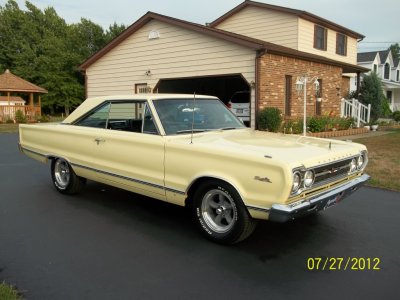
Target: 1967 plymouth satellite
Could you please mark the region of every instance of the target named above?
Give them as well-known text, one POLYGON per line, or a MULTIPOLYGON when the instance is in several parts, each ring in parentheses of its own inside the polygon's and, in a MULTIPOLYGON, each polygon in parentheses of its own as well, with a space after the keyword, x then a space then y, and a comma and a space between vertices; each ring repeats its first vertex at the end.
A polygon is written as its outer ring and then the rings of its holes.
POLYGON ((363 145, 347 142, 256 131, 246 128, 218 98, 207 96, 155 94, 102 97, 88 99, 60 124, 20 125, 20 149, 28 156, 43 162, 50 162, 52 181, 58 191, 65 194, 73 194, 80 191, 88 179, 100 182, 182 206, 189 206, 200 231, 211 240, 221 243, 230 244, 243 240, 253 232, 257 219, 283 222, 320 211, 333 206, 354 191, 370 177, 363 173, 367 163, 367 150, 363 145))

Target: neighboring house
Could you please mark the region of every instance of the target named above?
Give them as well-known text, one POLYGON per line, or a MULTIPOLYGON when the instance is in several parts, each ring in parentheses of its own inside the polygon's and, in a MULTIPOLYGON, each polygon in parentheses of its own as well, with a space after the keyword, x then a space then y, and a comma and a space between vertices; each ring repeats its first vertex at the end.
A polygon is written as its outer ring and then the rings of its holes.
POLYGON ((309 13, 250 1, 245 2, 207 26, 192 23, 151 12, 147 13, 128 28, 106 46, 83 63, 80 68, 85 71, 86 81, 86 93, 88 97, 116 94, 148 92, 160 92, 191 93, 215 95, 226 103, 236 91, 248 91, 250 95, 251 115, 251 127, 255 127, 256 116, 259 110, 265 107, 278 107, 287 118, 299 118, 303 116, 303 97, 296 94, 295 85, 298 77, 305 74, 311 77, 318 77, 321 88, 319 95, 314 94, 310 83, 307 90, 307 115, 340 114, 340 101, 343 96, 343 73, 361 73, 368 70, 356 64, 356 42, 364 36, 343 27, 309 13), (254 24, 244 22, 241 18, 258 21, 254 24), (267 22, 274 19, 280 24, 273 26, 267 22), (249 11, 259 14, 246 15, 249 11), (247 30, 243 32, 237 32, 242 28, 247 30))
MULTIPOLYGON (((384 92, 385 95, 388 100, 391 110, 394 111, 400 110, 400 69, 399 60, 393 57, 391 50, 383 50, 381 51, 377 51, 361 53, 358 53, 358 65, 368 69, 372 72, 372 71, 376 72, 379 77, 382 80, 384 92)), ((353 79, 351 82, 351 90, 356 90, 356 86, 353 79)))
POLYGON ((11 106, 24 106, 25 104, 25 99, 24 101, 21 97, 13 96, 8 97, 6 96, 0 96, 0 106, 6 106, 10 105, 11 106))

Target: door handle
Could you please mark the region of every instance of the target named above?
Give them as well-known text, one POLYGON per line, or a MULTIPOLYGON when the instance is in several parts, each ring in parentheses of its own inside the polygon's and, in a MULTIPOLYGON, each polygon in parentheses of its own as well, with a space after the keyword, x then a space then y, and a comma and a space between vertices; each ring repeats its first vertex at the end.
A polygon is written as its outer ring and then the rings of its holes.
POLYGON ((94 140, 97 144, 98 146, 101 142, 105 142, 105 139, 99 138, 95 138, 94 140))

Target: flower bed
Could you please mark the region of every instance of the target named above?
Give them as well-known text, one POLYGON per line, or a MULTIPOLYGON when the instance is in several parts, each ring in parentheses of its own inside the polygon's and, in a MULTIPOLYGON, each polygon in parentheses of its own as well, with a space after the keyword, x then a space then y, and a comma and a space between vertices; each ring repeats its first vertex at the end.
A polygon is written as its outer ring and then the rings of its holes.
POLYGON ((369 132, 370 131, 366 128, 351 128, 353 129, 341 130, 337 130, 322 132, 311 133, 307 133, 307 136, 319 137, 324 138, 338 137, 342 136, 355 135, 361 134, 369 132))

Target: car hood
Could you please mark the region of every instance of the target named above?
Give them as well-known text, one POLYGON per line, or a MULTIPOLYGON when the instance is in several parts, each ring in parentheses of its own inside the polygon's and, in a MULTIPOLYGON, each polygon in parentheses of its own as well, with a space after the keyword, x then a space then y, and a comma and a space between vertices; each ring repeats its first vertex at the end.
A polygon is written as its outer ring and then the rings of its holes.
MULTIPOLYGON (((213 131, 193 135, 193 142, 191 145, 195 147, 207 148, 211 151, 223 151, 227 154, 239 155, 243 156, 252 155, 268 158, 281 161, 294 167, 302 166, 309 167, 336 161, 359 154, 361 150, 366 150, 365 146, 356 143, 310 137, 306 137, 298 135, 272 133, 247 129, 243 130, 213 131)), ((181 143, 181 142, 190 143, 190 134, 183 136, 176 136, 175 141, 181 143)))

